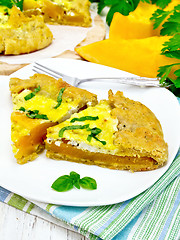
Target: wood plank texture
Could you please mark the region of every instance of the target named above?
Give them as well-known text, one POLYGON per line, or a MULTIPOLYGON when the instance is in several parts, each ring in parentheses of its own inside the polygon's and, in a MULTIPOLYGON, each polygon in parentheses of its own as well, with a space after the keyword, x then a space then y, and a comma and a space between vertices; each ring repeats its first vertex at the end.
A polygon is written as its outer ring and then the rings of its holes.
POLYGON ((80 234, 67 229, 35 216, 29 214, 12 207, 4 203, 0 202, 0 239, 3 240, 39 240, 58 240, 56 239, 63 240, 88 240, 88 239, 80 234))

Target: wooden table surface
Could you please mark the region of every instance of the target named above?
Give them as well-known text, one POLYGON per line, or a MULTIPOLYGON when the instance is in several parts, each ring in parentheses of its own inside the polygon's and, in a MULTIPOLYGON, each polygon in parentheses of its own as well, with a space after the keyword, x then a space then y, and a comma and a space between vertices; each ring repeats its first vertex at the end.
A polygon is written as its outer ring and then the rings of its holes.
POLYGON ((83 236, 64 227, 62 227, 36 216, 34 216, 19 210, 1 202, 0 203, 0 240, 58 240, 88 240, 87 238, 83 236))

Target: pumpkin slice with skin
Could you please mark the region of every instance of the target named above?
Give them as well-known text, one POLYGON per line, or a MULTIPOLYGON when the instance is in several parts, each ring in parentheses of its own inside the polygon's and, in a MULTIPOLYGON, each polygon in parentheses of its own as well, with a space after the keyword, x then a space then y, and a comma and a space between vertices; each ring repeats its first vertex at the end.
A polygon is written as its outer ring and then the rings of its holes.
MULTIPOLYGON (((132 12, 127 16, 125 16, 117 12, 114 15, 110 26, 109 37, 111 39, 116 39, 120 38, 127 39, 138 39, 150 37, 155 36, 160 36, 160 32, 163 23, 156 29, 153 28, 153 23, 154 22, 149 19, 153 16, 151 15, 159 8, 154 4, 149 4, 145 2, 140 2, 135 10, 132 12)), ((173 9, 178 3, 179 5, 179 1, 175 0, 172 0, 164 10, 169 11, 173 9)))
POLYGON ((153 15, 151 14, 158 8, 154 5, 153 5, 146 3, 140 2, 138 6, 134 12, 132 12, 127 16, 122 15, 121 13, 117 12, 114 15, 110 26, 109 37, 109 38, 114 39, 120 38, 127 39, 136 39, 149 37, 154 36, 159 36, 160 34, 160 27, 154 30, 152 20, 151 22, 149 18, 153 15))
POLYGON ((158 70, 160 66, 167 65, 180 61, 172 59, 160 54, 161 52, 162 46, 165 41, 168 41, 169 37, 165 36, 163 37, 159 37, 155 36, 155 37, 146 38, 142 39, 128 39, 130 40, 120 39, 116 40, 108 39, 97 42, 84 46, 75 49, 78 54, 83 58, 91 62, 100 64, 108 66, 115 68, 135 74, 142 77, 148 77, 153 78, 157 76, 158 70))
POLYGON ((31 161, 38 157, 38 153, 44 149, 44 141, 46 137, 47 128, 51 127, 61 122, 70 117, 72 113, 79 111, 89 105, 95 105, 97 101, 96 95, 85 90, 76 88, 65 82, 61 79, 57 80, 44 74, 36 74, 29 79, 25 80, 17 78, 11 78, 10 83, 10 90, 12 94, 13 106, 13 111, 11 115, 11 137, 13 144, 13 151, 18 163, 21 164, 31 161), (60 93, 62 93, 61 102, 59 106, 58 98, 60 93))

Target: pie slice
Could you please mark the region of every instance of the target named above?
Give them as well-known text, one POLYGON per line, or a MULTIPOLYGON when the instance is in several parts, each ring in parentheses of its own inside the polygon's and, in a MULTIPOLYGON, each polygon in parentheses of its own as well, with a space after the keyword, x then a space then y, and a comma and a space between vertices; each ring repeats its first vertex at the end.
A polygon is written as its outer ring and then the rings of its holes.
POLYGON ((44 148, 44 140, 46 137, 46 132, 48 127, 53 126, 69 118, 71 114, 80 111, 90 105, 94 106, 97 102, 97 96, 85 90, 74 87, 68 84, 61 79, 57 80, 44 74, 36 74, 29 79, 25 80, 17 78, 11 78, 10 83, 10 90, 12 95, 13 105, 13 111, 11 117, 12 128, 11 131, 11 136, 13 144, 13 151, 18 163, 21 164, 34 160, 44 148))
POLYGON ((6 7, 0 6, 0 53, 3 53, 5 55, 15 55, 27 53, 42 49, 50 45, 53 39, 53 35, 48 27, 44 22, 43 16, 34 16, 28 17, 23 14, 15 5, 12 9, 6 7))
POLYGON ((67 25, 73 25, 78 26, 87 27, 91 26, 91 22, 92 22, 89 10, 90 4, 89 0, 24 0, 23 8, 27 15, 43 15, 44 19, 46 23, 53 23, 67 25))
POLYGON ((123 93, 119 91, 114 95, 110 89, 109 94, 109 100, 102 100, 95 106, 90 106, 86 109, 78 113, 73 114, 71 118, 55 126, 47 128, 47 138, 45 142, 47 151, 47 157, 54 159, 77 162, 78 163, 90 164, 112 169, 116 169, 138 171, 152 170, 164 165, 167 160, 168 154, 168 149, 163 137, 162 129, 160 123, 151 110, 139 102, 131 100, 123 96, 123 93))

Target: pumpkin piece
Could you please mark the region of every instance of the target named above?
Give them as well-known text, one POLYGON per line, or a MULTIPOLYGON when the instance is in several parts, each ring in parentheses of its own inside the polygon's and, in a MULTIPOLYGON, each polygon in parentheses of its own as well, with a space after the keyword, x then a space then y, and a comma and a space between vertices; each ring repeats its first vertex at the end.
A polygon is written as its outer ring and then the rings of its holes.
MULTIPOLYGON (((137 39, 150 37, 155 36, 160 36, 160 32, 163 22, 157 29, 153 29, 153 23, 150 19, 152 15, 158 8, 155 4, 149 4, 145 2, 140 2, 135 10, 132 12, 127 16, 125 16, 117 12, 114 14, 110 27, 109 34, 109 38, 112 39, 122 38, 125 39, 137 39)), ((163 10, 167 11, 172 10, 178 3, 179 5, 179 1, 175 0, 174 0, 163 10)))
POLYGON ((157 169, 158 165, 154 159, 149 157, 144 157, 138 158, 140 157, 118 156, 109 154, 94 152, 88 151, 84 151, 75 147, 70 145, 70 144, 63 143, 62 142, 60 146, 58 146, 54 143, 50 144, 46 144, 47 151, 47 155, 48 157, 53 159, 60 160, 64 157, 63 161, 64 160, 74 162, 79 162, 84 163, 90 165, 97 165, 101 167, 106 167, 106 168, 122 170, 130 169, 133 171, 144 171, 150 169, 157 169))
POLYGON ((180 60, 176 60, 172 59, 160 54, 162 48, 162 44, 170 38, 166 36, 160 37, 155 36, 155 37, 146 38, 142 39, 128 39, 130 40, 120 39, 116 40, 108 39, 97 42, 84 46, 75 49, 78 54, 83 58, 91 62, 92 62, 112 67, 135 74, 142 77, 148 77, 153 78, 157 76, 158 70, 160 66, 167 65, 177 62, 180 62, 180 60))
POLYGON ((152 14, 157 8, 156 6, 151 4, 140 2, 138 6, 135 11, 131 12, 128 16, 125 16, 117 12, 114 15, 110 26, 109 37, 109 38, 114 39, 120 38, 127 39, 135 39, 144 38, 152 36, 159 36, 160 34, 160 27, 154 30, 153 27, 153 23, 149 19, 152 15, 152 14))
POLYGON ((17 112, 13 112, 11 116, 12 127, 13 131, 11 136, 14 143, 13 150, 14 153, 18 163, 21 164, 27 162, 27 159, 32 161, 33 160, 38 156, 38 153, 44 149, 44 139, 46 138, 47 128, 55 125, 57 123, 55 123, 40 119, 33 119, 29 118, 23 113, 17 112), (19 138, 16 138, 18 134, 19 138))

